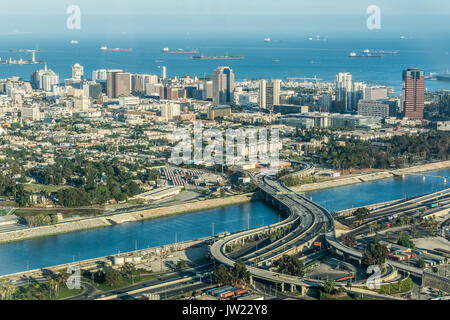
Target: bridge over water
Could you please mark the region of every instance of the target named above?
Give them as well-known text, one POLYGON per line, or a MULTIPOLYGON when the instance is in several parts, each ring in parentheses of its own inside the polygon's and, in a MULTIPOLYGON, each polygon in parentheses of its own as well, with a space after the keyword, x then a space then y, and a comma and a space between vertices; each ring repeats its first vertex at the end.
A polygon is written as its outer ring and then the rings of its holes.
MULTIPOLYGON (((217 261, 230 267, 234 266, 235 261, 226 255, 227 247, 239 243, 243 243, 255 236, 274 231, 281 228, 289 228, 290 232, 282 238, 246 256, 247 261, 257 261, 257 263, 251 263, 247 267, 253 277, 281 285, 282 290, 290 289, 292 291, 297 290, 303 294, 308 287, 322 287, 322 281, 296 277, 278 273, 259 267, 263 262, 275 260, 285 254, 293 254, 307 246, 311 246, 312 242, 320 236, 324 238, 326 242, 334 251, 342 253, 346 257, 351 257, 360 261, 363 253, 347 246, 338 241, 335 232, 334 218, 325 208, 305 197, 292 191, 281 182, 264 175, 255 175, 249 173, 250 177, 257 182, 260 189, 265 195, 266 200, 278 205, 280 209, 289 211, 288 217, 279 223, 242 232, 228 236, 217 241, 211 246, 211 254, 217 261)), ((418 276, 422 276, 422 269, 392 261, 386 261, 391 266, 418 276)), ((312 166, 304 162, 304 170, 310 171, 312 166)))

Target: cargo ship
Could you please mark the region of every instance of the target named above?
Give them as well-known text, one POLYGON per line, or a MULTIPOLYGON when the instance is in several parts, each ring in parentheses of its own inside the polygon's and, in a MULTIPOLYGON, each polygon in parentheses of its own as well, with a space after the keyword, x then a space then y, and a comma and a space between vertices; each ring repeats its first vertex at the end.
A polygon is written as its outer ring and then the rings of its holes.
POLYGON ((131 52, 132 50, 133 49, 129 49, 115 48, 109 49, 107 46, 104 46, 100 47, 101 52, 102 51, 115 52, 131 52))
POLYGON ((242 56, 232 56, 228 55, 222 56, 206 56, 200 55, 202 56, 192 56, 191 58, 194 60, 229 60, 244 59, 244 57, 242 56))
POLYGON ((186 54, 191 53, 189 54, 195 53, 199 53, 199 51, 195 49, 192 50, 180 49, 171 50, 167 47, 166 47, 162 49, 163 54, 164 53, 175 53, 186 54))
POLYGON ((442 74, 436 74, 435 76, 436 80, 441 81, 443 81, 450 82, 450 73, 446 73, 442 74))
POLYGON ((369 52, 377 54, 389 54, 393 55, 398 54, 398 51, 396 50, 372 50, 374 51, 369 51, 369 52))
POLYGON ((352 58, 384 58, 384 56, 382 55, 375 55, 369 52, 366 52, 366 49, 365 52, 362 54, 358 54, 355 52, 354 51, 350 52, 349 57, 352 58))

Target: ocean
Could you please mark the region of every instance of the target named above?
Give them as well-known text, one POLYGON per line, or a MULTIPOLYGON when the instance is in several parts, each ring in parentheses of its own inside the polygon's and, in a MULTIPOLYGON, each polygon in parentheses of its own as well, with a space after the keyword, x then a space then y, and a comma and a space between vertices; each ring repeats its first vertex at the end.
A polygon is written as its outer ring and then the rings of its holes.
MULTIPOLYGON (((234 70, 236 80, 267 78, 316 78, 334 82, 337 72, 351 72, 354 80, 394 87, 396 96, 401 93, 402 77, 402 70, 412 67, 423 69, 427 75, 431 72, 445 72, 450 66, 450 43, 445 41, 434 46, 410 39, 391 38, 387 39, 365 39, 329 38, 325 41, 311 41, 306 37, 280 36, 268 43, 262 38, 252 36, 195 38, 187 36, 177 38, 171 37, 147 37, 142 35, 94 36, 81 38, 64 36, 47 37, 41 36, 21 35, 21 36, 0 36, 0 55, 1 59, 18 58, 31 59, 31 54, 10 52, 10 49, 38 49, 42 51, 36 54, 37 59, 46 61, 49 68, 59 74, 61 83, 64 79, 71 77, 71 66, 77 62, 84 66, 85 78, 91 78, 91 72, 96 69, 120 68, 132 73, 161 74, 161 66, 166 66, 168 76, 196 76, 200 78, 211 74, 216 67, 222 65, 229 66, 234 70), (191 60, 192 54, 165 54, 161 52, 164 47, 172 49, 198 49, 202 55, 241 55, 245 58, 241 60, 191 60), (398 54, 393 55, 387 54, 383 59, 371 58, 348 58, 350 51, 361 52, 366 48, 373 50, 398 50, 398 54), (131 48, 133 52, 104 52, 99 49, 104 45, 110 48, 131 48), (78 40, 79 44, 71 44, 71 40, 78 40)), ((38 65, 0 65, 0 78, 19 76, 25 80, 29 80, 31 72, 42 67, 38 65)), ((438 91, 450 88, 450 82, 430 81, 426 80, 426 89, 430 91, 438 91)))

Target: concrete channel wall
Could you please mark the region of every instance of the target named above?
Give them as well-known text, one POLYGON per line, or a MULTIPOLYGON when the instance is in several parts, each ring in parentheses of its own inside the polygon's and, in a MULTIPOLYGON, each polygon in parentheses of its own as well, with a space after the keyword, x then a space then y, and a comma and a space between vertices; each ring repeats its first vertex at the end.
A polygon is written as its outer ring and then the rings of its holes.
POLYGON ((122 223, 139 221, 153 218, 202 210, 248 202, 252 200, 253 194, 250 193, 223 198, 214 199, 158 208, 119 214, 101 217, 96 217, 74 221, 59 223, 55 225, 46 226, 23 229, 0 233, 0 243, 22 240, 33 238, 53 235, 70 232, 109 226, 122 223))
POLYGON ((422 286, 425 287, 430 287, 438 289, 450 293, 450 278, 432 273, 427 271, 424 271, 422 279, 422 286))
POLYGON ((206 244, 211 238, 207 237, 194 240, 190 240, 162 246, 142 249, 135 251, 118 253, 100 257, 73 262, 66 263, 47 267, 5 275, 0 276, 0 279, 4 278, 17 279, 26 275, 35 275, 41 273, 43 269, 54 272, 66 271, 69 266, 78 265, 81 269, 86 268, 84 269, 95 267, 100 262, 112 262, 115 258, 124 257, 139 257, 149 253, 154 253, 159 256, 163 252, 172 252, 185 250, 188 248, 197 246, 202 244, 206 244))
POLYGON ((372 181, 390 178, 404 174, 413 173, 421 173, 423 172, 426 176, 426 171, 433 171, 438 170, 445 169, 450 167, 450 160, 446 160, 448 161, 443 161, 432 163, 401 169, 390 171, 377 172, 373 173, 350 176, 351 177, 344 177, 322 182, 307 184, 290 188, 297 192, 303 192, 331 188, 372 181))

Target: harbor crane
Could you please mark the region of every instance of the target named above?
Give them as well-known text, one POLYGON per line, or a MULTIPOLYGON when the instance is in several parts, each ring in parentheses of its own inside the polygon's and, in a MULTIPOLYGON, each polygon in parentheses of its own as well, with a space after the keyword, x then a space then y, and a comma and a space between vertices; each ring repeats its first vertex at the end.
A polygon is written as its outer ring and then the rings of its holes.
POLYGON ((35 49, 11 49, 10 52, 21 52, 32 53, 32 62, 35 63, 36 61, 35 56, 36 52, 42 52, 41 50, 35 49))

